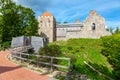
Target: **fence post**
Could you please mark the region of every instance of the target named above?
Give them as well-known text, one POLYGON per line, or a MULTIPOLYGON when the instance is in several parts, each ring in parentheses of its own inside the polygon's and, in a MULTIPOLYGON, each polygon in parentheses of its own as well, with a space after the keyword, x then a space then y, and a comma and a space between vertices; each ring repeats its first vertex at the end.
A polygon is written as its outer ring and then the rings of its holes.
POLYGON ((51 70, 49 71, 53 72, 53 57, 51 57, 51 70))
MULTIPOLYGON (((18 52, 20 53, 20 58, 22 58, 21 53, 22 52, 18 52)), ((21 62, 22 64, 22 59, 20 60, 21 62)))
POLYGON ((72 60, 68 59, 68 74, 70 71, 70 61, 72 60))
POLYGON ((37 69, 39 66, 38 67, 39 60, 38 56, 39 57, 37 54, 37 69))
POLYGON ((71 59, 69 57, 68 62, 68 69, 67 76, 64 78, 67 80, 69 80, 69 76, 70 70, 70 61, 71 59))
POLYGON ((29 66, 31 61, 29 59, 30 54, 28 52, 28 60, 27 58, 28 62, 28 68, 29 66))

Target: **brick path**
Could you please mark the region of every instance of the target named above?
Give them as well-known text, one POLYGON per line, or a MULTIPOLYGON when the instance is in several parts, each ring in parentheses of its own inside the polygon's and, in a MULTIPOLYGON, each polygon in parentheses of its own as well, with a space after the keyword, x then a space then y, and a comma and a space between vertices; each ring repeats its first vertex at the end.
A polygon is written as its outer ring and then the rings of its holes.
POLYGON ((0 54, 0 80, 48 80, 48 76, 42 75, 36 73, 21 67, 16 65, 8 60, 6 57, 7 54, 9 54, 9 51, 3 51, 5 52, 1 51, 0 54))

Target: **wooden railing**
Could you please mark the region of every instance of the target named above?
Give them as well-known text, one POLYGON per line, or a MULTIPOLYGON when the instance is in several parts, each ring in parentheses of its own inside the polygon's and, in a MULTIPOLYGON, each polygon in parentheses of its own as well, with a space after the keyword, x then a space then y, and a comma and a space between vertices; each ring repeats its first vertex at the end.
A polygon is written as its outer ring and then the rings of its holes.
POLYGON ((11 50, 12 57, 18 59, 22 61, 26 61, 30 63, 32 62, 36 63, 36 65, 38 68, 40 64, 49 65, 51 69, 49 70, 52 71, 53 71, 54 68, 52 67, 62 68, 67 69, 68 73, 70 69, 70 58, 63 58, 59 57, 45 56, 33 54, 31 54, 20 52, 20 50, 16 48, 16 50, 14 49, 11 50), (66 60, 67 62, 67 66, 63 65, 54 64, 54 60, 58 60, 56 61, 61 60, 66 60), (44 62, 41 60, 39 59, 41 58, 46 59, 50 59, 50 61, 48 62, 44 62), (36 59, 34 60, 30 59, 30 57, 36 57, 36 59), (27 56, 27 58, 23 58, 22 56, 27 56))
POLYGON ((10 51, 13 52, 13 51, 16 52, 27 52, 29 50, 27 49, 32 49, 33 48, 32 45, 28 45, 30 46, 24 46, 14 47, 10 48, 10 51))

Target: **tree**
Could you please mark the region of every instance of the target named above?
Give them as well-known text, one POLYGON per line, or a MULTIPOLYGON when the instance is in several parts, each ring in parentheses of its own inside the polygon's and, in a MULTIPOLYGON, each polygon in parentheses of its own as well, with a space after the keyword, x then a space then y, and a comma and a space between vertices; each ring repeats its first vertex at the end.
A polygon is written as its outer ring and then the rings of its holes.
POLYGON ((111 27, 109 28, 105 29, 113 34, 113 28, 111 27))
POLYGON ((2 32, 3 36, 3 41, 9 41, 13 38, 11 37, 15 37, 18 36, 20 27, 19 26, 19 19, 17 7, 15 3, 13 2, 11 1, 13 0, 2 0, 0 1, 1 5, 1 9, 0 10, 2 14, 3 20, 3 26, 2 24, 3 30, 3 34, 2 32))
POLYGON ((62 23, 67 24, 69 22, 64 22, 62 23))
POLYGON ((115 34, 120 33, 120 30, 118 26, 115 31, 115 34))
POLYGON ((2 17, 0 14, 0 45, 2 43, 2 39, 3 35, 2 37, 2 30, 3 32, 2 27, 3 23, 2 20, 3 22, 2 17))
POLYGON ((14 37, 24 35, 29 36, 34 35, 32 36, 37 35, 37 29, 38 31, 37 27, 38 23, 37 25, 37 20, 35 18, 33 10, 29 8, 24 7, 20 5, 16 5, 12 0, 0 0, 0 14, 1 12, 0 19, 0 32, 2 36, 2 38, 0 35, 0 37, 3 42, 7 41, 11 41, 12 37, 14 37))
POLYGON ((33 13, 32 9, 28 8, 25 8, 21 6, 17 6, 19 7, 19 19, 20 23, 19 23, 21 27, 22 36, 23 35, 28 36, 37 35, 37 34, 38 26, 37 28, 38 24, 36 18, 35 20, 34 11, 33 13))

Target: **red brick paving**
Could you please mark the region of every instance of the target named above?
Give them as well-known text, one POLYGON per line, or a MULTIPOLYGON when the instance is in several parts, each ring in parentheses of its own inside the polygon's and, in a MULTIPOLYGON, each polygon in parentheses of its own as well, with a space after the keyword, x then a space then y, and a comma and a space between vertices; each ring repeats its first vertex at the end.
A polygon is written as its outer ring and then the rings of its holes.
POLYGON ((5 50, 7 51, 1 51, 0 54, 0 80, 48 80, 48 76, 42 75, 36 73, 21 67, 16 65, 16 64, 13 63, 9 61, 6 57, 7 54, 9 54, 9 51, 5 50))

